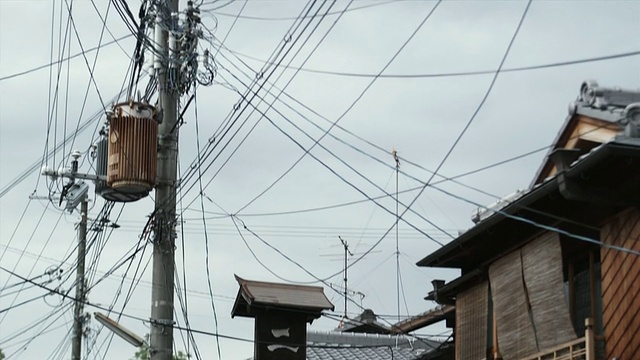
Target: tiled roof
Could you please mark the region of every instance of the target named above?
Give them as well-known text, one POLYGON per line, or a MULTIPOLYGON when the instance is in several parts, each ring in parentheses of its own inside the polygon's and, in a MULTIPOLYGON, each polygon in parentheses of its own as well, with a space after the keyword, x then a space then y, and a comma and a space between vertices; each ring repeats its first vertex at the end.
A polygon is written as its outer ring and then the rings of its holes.
POLYGON ((307 336, 307 345, 306 356, 307 360, 386 360, 390 359, 399 360, 414 360, 425 359, 426 355, 442 347, 442 343, 435 341, 403 335, 369 334, 330 332, 318 332, 308 331, 307 336))
POLYGON ((325 333, 319 332, 308 332, 307 337, 307 360, 331 360, 354 359, 372 360, 383 359, 413 360, 417 359, 422 355, 438 347, 441 343, 429 340, 419 339, 407 336, 399 335, 363 334, 351 333, 329 332, 325 333), (390 355, 393 351, 393 357, 390 355))
POLYGON ((425 351, 421 349, 417 350, 388 347, 364 348, 343 347, 337 348, 321 348, 307 347, 307 360, 351 360, 355 359, 366 360, 387 360, 392 358, 398 360, 416 360, 425 351))

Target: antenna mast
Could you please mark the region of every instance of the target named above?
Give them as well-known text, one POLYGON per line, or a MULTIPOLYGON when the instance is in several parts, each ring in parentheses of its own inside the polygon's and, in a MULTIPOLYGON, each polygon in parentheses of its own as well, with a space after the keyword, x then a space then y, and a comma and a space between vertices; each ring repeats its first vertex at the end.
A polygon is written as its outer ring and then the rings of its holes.
POLYGON ((349 249, 348 243, 343 239, 339 236, 338 236, 344 248, 344 293, 343 291, 344 299, 344 319, 347 319, 348 289, 348 275, 347 277, 348 271, 348 255, 353 256, 353 253, 349 249))
POLYGON ((398 153, 394 148, 392 151, 392 155, 394 159, 396 165, 395 169, 396 169, 396 218, 395 226, 396 234, 396 276, 397 298, 397 316, 399 322, 400 320, 400 273, 399 254, 400 256, 399 247, 399 197, 398 185, 400 162, 398 155, 398 153))

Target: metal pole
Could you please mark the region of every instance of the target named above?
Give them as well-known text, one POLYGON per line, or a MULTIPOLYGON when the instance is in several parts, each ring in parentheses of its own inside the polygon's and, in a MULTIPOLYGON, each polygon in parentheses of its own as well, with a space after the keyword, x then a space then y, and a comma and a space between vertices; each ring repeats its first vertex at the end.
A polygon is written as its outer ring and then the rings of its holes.
POLYGON ((161 54, 162 65, 158 71, 159 95, 161 111, 163 112, 163 121, 159 126, 158 137, 157 182, 155 200, 155 220, 153 250, 153 268, 150 341, 150 360, 172 360, 173 345, 174 256, 175 234, 176 194, 177 164, 178 137, 177 116, 177 104, 179 97, 179 93, 170 79, 179 79, 178 73, 181 68, 171 63, 174 55, 169 48, 169 41, 170 35, 167 29, 174 29, 175 24, 173 20, 178 11, 178 0, 171 0, 166 2, 169 8, 160 8, 157 18, 163 22, 159 30, 158 47, 161 54))
POLYGON ((345 240, 338 236, 344 248, 344 293, 343 291, 344 298, 344 319, 346 320, 348 317, 347 309, 348 301, 348 297, 347 299, 348 293, 348 260, 347 255, 353 255, 349 249, 348 244, 345 240))
POLYGON ((395 256, 396 254, 396 271, 397 303, 397 320, 400 321, 400 273, 399 254, 400 256, 399 247, 399 202, 398 179, 399 169, 400 163, 399 158, 395 149, 394 149, 392 153, 396 166, 396 221, 395 225, 396 249, 395 256))
POLYGON ((348 261, 347 257, 348 253, 348 248, 347 244, 343 240, 344 250, 344 318, 347 319, 348 315, 347 308, 348 304, 347 295, 348 279, 347 275, 348 267, 348 261))
POLYGON ((76 285, 74 315, 74 321, 72 347, 72 360, 81 360, 81 349, 83 334, 84 317, 83 312, 83 308, 85 297, 85 266, 86 244, 87 223, 88 201, 86 198, 81 203, 81 220, 78 229, 78 262, 76 274, 76 285))

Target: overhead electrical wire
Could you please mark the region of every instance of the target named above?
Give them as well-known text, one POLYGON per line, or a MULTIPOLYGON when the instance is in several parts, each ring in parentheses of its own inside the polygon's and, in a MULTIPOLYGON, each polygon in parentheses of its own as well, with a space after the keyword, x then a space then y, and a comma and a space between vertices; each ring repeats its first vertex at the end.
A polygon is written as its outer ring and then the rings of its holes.
MULTIPOLYGON (((387 162, 376 158, 366 152, 359 149, 332 134, 328 134, 333 138, 350 147, 362 154, 388 167, 390 167, 387 162)), ((460 182, 442 175, 436 174, 439 177, 478 192, 496 199, 501 198, 498 196, 460 182)), ((388 151, 377 145, 346 129, 337 124, 336 127, 381 151, 388 155, 388 151)), ((333 123, 330 120, 315 111, 291 96, 287 92, 282 92, 289 98, 311 112, 329 123, 333 123)), ((489 165, 486 169, 530 155, 549 148, 551 146, 546 146, 504 161, 504 162, 493 165, 489 165)), ((434 172, 420 165, 405 159, 405 162, 428 172, 432 173, 434 172)), ((320 129, 320 127, 302 115, 285 102, 282 103, 300 115, 306 120, 316 127, 320 129)), ((405 175, 420 183, 425 183, 419 179, 404 172, 401 172, 405 175)), ((248 68, 252 68, 236 56, 239 61, 248 68)), ((589 131, 595 131, 603 126, 598 126, 597 128, 589 131)), ((559 218, 555 215, 546 214, 552 217, 559 218)), ((589 226, 585 224, 579 224, 582 226, 589 226)), ((476 171, 481 171, 485 169, 479 169, 476 171)), ((564 219, 562 220, 566 221, 569 219, 564 219)), ((536 210, 530 209, 535 212, 536 210)), ((276 86, 275 88, 279 90, 276 86)), ((411 211, 415 213, 412 209, 411 211)), ((466 174, 470 175, 471 173, 466 174)))
POLYGON ((227 31, 224 37, 220 42, 220 46, 216 49, 215 55, 214 53, 213 58, 215 60, 220 50, 224 44, 231 33, 236 24, 245 8, 248 3, 248 1, 244 1, 242 6, 241 8, 235 17, 232 24, 231 25, 227 31))
MULTIPOLYGON (((251 105, 255 107, 253 108, 256 110, 261 112, 260 113, 262 114, 263 118, 264 117, 273 124, 273 122, 261 111, 257 109, 257 106, 256 108, 252 103, 251 105)), ((253 198, 255 199, 253 200, 246 205, 238 211, 237 210, 236 214, 239 213, 245 208, 252 202, 257 198, 253 198)), ((341 177, 341 180, 342 178, 344 182, 345 181, 350 184, 347 180, 341 177)), ((269 187, 265 191, 264 190, 262 194, 271 188, 269 187)), ((415 31, 412 36, 411 36, 409 40, 413 37, 414 34, 415 36, 415 31)), ((305 155, 306 154, 310 153, 307 151, 309 150, 305 151, 305 155)), ((283 132, 286 136, 290 137, 289 135, 283 132)), ((318 143, 317 140, 314 144, 314 146, 318 143)), ((315 156, 311 155, 309 156, 315 157, 317 161, 318 160, 315 156)), ((276 182, 277 184, 277 181, 281 179, 283 177, 280 177, 276 182)), ((299 142, 298 144, 294 139, 294 142, 295 142, 300 146, 299 142)), ((329 168, 329 170, 333 172, 333 170, 329 168)), ((420 229, 416 228, 416 230, 420 231, 420 229)), ((429 235, 425 233, 425 235, 429 237, 429 235)), ((436 241, 436 242, 438 241, 432 238, 432 240, 436 241)), ((326 151, 329 151, 331 153, 330 151, 325 148, 326 151)), ((394 57, 392 60, 393 62, 393 59, 395 59, 395 55, 394 57)), ((390 62, 386 65, 388 66, 390 63, 390 62)), ((326 135, 328 131, 324 133, 326 134, 324 135, 326 135)), ((355 169, 351 168, 351 169, 355 171, 355 169)), ((285 174, 283 176, 287 174, 287 172, 285 172, 285 174)), ((334 174, 338 175, 338 174, 334 172, 334 174)), ((356 188, 358 187, 354 187, 358 190, 360 190, 356 188)), ((396 52, 396 57, 397 55, 399 52, 397 54, 396 52)), ((272 103, 270 107, 273 105, 272 103)), ((278 126, 274 124, 276 127, 278 126)), ((400 51, 403 49, 401 47, 401 50, 400 51)), ((349 166, 348 164, 345 165, 349 166)), ((387 208, 382 207, 385 209, 387 208)), ((406 44, 407 43, 403 44, 406 45, 406 44)), ((324 148, 325 147, 321 146, 322 147, 324 148)), ((303 149, 305 148, 303 147, 302 147, 303 149)), ((291 170, 291 169, 292 168, 288 169, 291 170)), ((275 183, 272 184, 275 185, 275 183)), ((440 243, 439 243, 439 244, 443 245, 440 243)), ((339 157, 338 159, 340 160, 339 157)), ((211 182, 210 180, 209 183, 211 182)), ((258 197, 260 196, 259 194, 258 197)), ((428 219, 427 221, 429 222, 428 219)), ((431 224, 434 225, 436 224, 431 224)), ((289 139, 292 139, 293 140, 292 138, 289 139)), ((379 203, 378 205, 380 205, 379 203)), ((384 72, 384 69, 383 70, 384 72)), ((344 117, 344 114, 343 115, 344 117)), ((295 167, 295 164, 294 165, 295 167)), ((366 180, 366 177, 365 178, 366 180)))
MULTIPOLYGON (((334 169, 329 166, 315 155, 311 153, 298 141, 280 127, 264 112, 251 104, 257 112, 279 131, 293 142, 307 154, 344 182, 366 197, 366 199, 372 202, 387 212, 393 215, 393 212, 372 198, 368 194, 341 175, 334 169)), ((314 143, 331 155, 341 163, 357 174, 367 182, 390 197, 391 195, 366 176, 362 174, 353 167, 322 144, 314 143)), ((272 109, 290 124, 313 141, 316 141, 313 137, 303 130, 297 125, 291 121, 281 112, 271 106, 272 109)), ((279 181, 286 173, 282 175, 265 190, 237 211, 234 214, 238 214, 247 207, 279 181)), ((433 241, 441 245, 441 243, 418 227, 410 223, 406 219, 402 219, 407 224, 433 241)), ((414 211, 412 212, 437 229, 448 235, 450 235, 433 222, 414 211)), ((297 112, 300 116, 304 117, 301 113, 297 112)))
MULTIPOLYGON (((297 67, 287 67, 288 69, 301 71, 311 73, 335 76, 361 78, 371 78, 375 77, 387 79, 412 79, 429 78, 460 77, 495 74, 499 70, 502 73, 528 71, 583 64, 587 63, 605 61, 637 56, 640 56, 640 50, 627 52, 563 61, 535 65, 515 67, 498 70, 484 70, 467 71, 409 74, 383 74, 379 76, 375 74, 365 73, 345 72, 297 67)), ((240 52, 229 50, 235 55, 257 61, 263 61, 263 60, 240 52)), ((285 67, 283 64, 278 66, 285 67)))
MULTIPOLYGON (((400 215, 401 219, 418 199, 431 182, 454 149, 479 112, 491 91, 500 71, 496 72, 492 81, 485 95, 473 114, 444 157, 436 169, 422 187, 419 192, 400 215)), ((528 12, 532 0, 529 0, 519 22, 517 27, 503 56, 501 62, 499 69, 501 68, 517 35, 528 12)), ((391 226, 379 240, 359 257, 350 263, 349 268, 359 262, 365 256, 379 245, 389 232, 395 227, 391 226)))
POLYGON ((86 49, 84 52, 80 52, 70 56, 53 61, 47 64, 41 65, 33 68, 8 75, 0 77, 0 82, 14 78, 30 74, 37 71, 48 68, 53 66, 76 58, 87 54, 109 45, 116 44, 120 41, 124 40, 133 36, 134 35, 130 34, 116 38, 101 45, 86 49))
MULTIPOLYGON (((37 160, 19 174, 0 190, 0 198, 3 197, 35 171, 41 168, 48 158, 48 157, 44 155, 39 159, 37 160)), ((104 114, 104 110, 100 109, 93 114, 78 126, 75 131, 69 134, 62 140, 58 142, 52 150, 55 152, 60 151, 65 145, 65 143, 71 140, 84 131, 100 117, 104 114)), ((112 98, 109 102, 112 102, 123 93, 126 89, 121 89, 120 93, 112 98)))
POLYGON ((417 194, 402 213, 399 217, 403 217, 405 214, 413 205, 423 193, 445 163, 464 135, 471 125, 482 108, 495 84, 501 69, 504 64, 512 46, 518 34, 527 15, 532 2, 532 0, 529 0, 521 16, 517 26, 503 55, 497 71, 494 75, 490 84, 482 99, 472 115, 465 125, 448 150, 445 155, 429 178, 424 184, 417 194))
MULTIPOLYGON (((5 341, 1 341, 3 345, 4 350, 11 349, 9 348, 17 347, 21 344, 29 341, 29 339, 19 341, 15 343, 11 343, 7 344, 5 341)), ((44 331, 42 335, 58 330, 61 328, 72 328, 68 325, 72 323, 73 322, 67 322, 52 328, 50 328, 45 331, 44 331)), ((34 326, 38 324, 42 322, 35 322, 33 326, 34 326)), ((44 318, 40 320, 46 320, 46 318, 44 318)))
MULTIPOLYGON (((37 259, 40 261, 45 261, 51 264, 55 264, 57 265, 62 263, 60 260, 44 256, 38 256, 37 254, 25 251, 21 251, 16 248, 9 248, 1 244, 0 247, 3 247, 14 252, 24 252, 24 254, 37 259)), ((100 282, 107 279, 111 279, 115 280, 114 277, 124 278, 126 281, 131 282, 136 280, 129 277, 115 274, 113 271, 107 272, 96 270, 95 272, 102 275, 100 282)), ((209 296, 208 292, 201 292, 196 290, 188 289, 185 287, 176 290, 188 292, 191 296, 200 297, 209 296)), ((28 283, 28 281, 22 281, 8 285, 8 287, 2 290, 3 292, 0 297, 8 295, 4 293, 4 291, 24 283, 28 283)), ((229 301, 235 298, 221 294, 214 294, 214 297, 223 301, 229 301)), ((137 279, 137 283, 148 288, 151 288, 151 282, 140 279, 137 279)), ((31 279, 30 280, 34 281, 46 275, 53 276, 53 274, 49 274, 50 270, 31 279)), ((49 283, 54 280, 48 280, 44 283, 49 283)), ((60 267, 53 267, 54 270, 60 267)), ((29 285, 33 287, 35 285, 29 285)))
MULTIPOLYGON (((89 66, 89 62, 85 52, 72 15, 72 11, 71 7, 66 0, 66 1, 69 13, 68 16, 75 33, 79 45, 81 49, 81 53, 87 67, 90 77, 89 83, 87 84, 81 108, 76 125, 76 130, 72 133, 77 135, 85 109, 91 84, 93 84, 104 112, 106 105, 102 97, 93 74, 97 65, 97 62, 100 51, 100 45, 102 42, 105 31, 107 28, 106 21, 102 21, 102 26, 98 42, 98 47, 94 59, 93 64, 89 66)), ((69 149, 69 155, 66 155, 64 150, 66 141, 63 144, 63 155, 60 166, 66 158, 68 159, 74 147, 76 136, 73 136, 69 141, 71 142, 69 149)), ((109 6, 106 11, 105 19, 108 14, 110 6, 109 6)), ((64 134, 66 134, 66 114, 65 117, 65 130, 64 134)), ((55 156, 54 158, 54 165, 55 163, 55 156)), ((68 99, 68 94, 66 98, 68 99)))
MULTIPOLYGON (((68 304, 61 305, 48 316, 44 319, 46 320, 39 323, 35 327, 38 327, 35 334, 30 337, 24 341, 24 345, 21 345, 19 349, 12 353, 6 355, 8 359, 10 359, 17 355, 19 352, 23 352, 27 350, 31 343, 44 334, 47 333, 47 330, 62 318, 66 315, 67 311, 71 308, 72 303, 66 303, 68 304), (53 317, 58 313, 57 317, 53 317)), ((24 330, 18 334, 21 335, 28 331, 35 330, 33 326, 22 329, 24 330)), ((69 327, 70 332, 71 327, 69 327)), ((17 334, 14 338, 18 336, 17 334)))
MULTIPOLYGON (((414 32, 414 34, 415 34, 415 33, 414 32)), ((406 46, 406 43, 405 44, 406 46)), ((397 54, 396 53, 396 55, 397 55, 397 54)), ((274 101, 275 101, 275 100, 274 99, 274 101)), ((257 109, 256 108, 256 110, 257 110, 257 109)), ((264 114, 263 115, 264 117, 264 114)), ((326 134, 326 133, 325 132, 325 134, 326 134)), ((295 166, 295 165, 294 164, 294 166, 295 166)), ((209 181, 209 183, 210 183, 210 182, 209 181)), ((242 209, 241 208, 241 210, 242 210, 242 209)), ((239 211, 238 210, 238 212, 239 212, 239 211)))
MULTIPOLYGON (((252 82, 251 87, 253 87, 259 81, 264 83, 258 87, 259 92, 273 74, 277 68, 274 68, 265 79, 264 75, 266 71, 272 67, 269 65, 265 65, 252 82)), ((291 29, 294 29, 288 32, 283 45, 286 45, 286 43, 291 42, 292 33, 295 33, 302 23, 292 25, 291 29)), ((282 62, 286 56, 308 27, 310 25, 310 21, 303 29, 300 35, 295 39, 293 43, 287 51, 280 59, 282 62)), ((211 150, 206 149, 204 150, 209 154, 204 157, 206 159, 220 142, 222 138, 215 135, 210 138, 216 142, 211 150)), ((275 49, 273 53, 272 57, 278 58, 280 54, 282 54, 284 48, 282 46, 275 49)), ((247 105, 246 104, 241 111, 236 117, 231 126, 236 122, 246 109, 247 105)), ((241 102, 251 102, 255 96, 248 100, 246 99, 246 95, 241 96, 241 102)), ((307 15, 311 11, 314 1, 311 5, 306 11, 307 15)), ((234 108, 230 115, 231 117, 239 108, 234 107, 234 108)), ((216 132, 217 134, 224 126, 221 124, 221 125, 216 132)), ((235 137, 240 129, 238 129, 232 136, 232 138, 235 137)), ((245 124, 249 117, 241 124, 241 128, 245 124)), ((223 151, 229 143, 231 138, 223 148, 223 151)), ((228 131, 224 131, 226 132, 221 135, 224 137, 228 131)), ((247 95, 251 95, 251 92, 247 91, 247 95)), ((316 13, 320 11, 321 7, 316 11, 316 13)), ((208 143, 211 144, 212 140, 208 143)))
MULTIPOLYGON (((254 95, 249 98, 243 96, 240 103, 232 109, 225 121, 228 125, 221 125, 220 129, 224 126, 224 130, 218 130, 213 135, 204 151, 207 154, 200 158, 205 160, 209 157, 221 142, 231 130, 234 125, 240 118, 256 96, 254 95), (216 137, 216 133, 221 134, 216 137)), ((304 26, 299 36, 293 38, 293 34, 301 27, 301 23, 292 25, 292 30, 290 30, 280 46, 275 49, 273 53, 275 57, 281 59, 278 61, 283 61, 288 54, 293 48, 302 35, 310 25, 310 22, 304 26), (290 42, 292 43, 285 52, 285 46, 290 42)), ((254 94, 260 91, 264 86, 277 68, 276 66, 270 71, 271 66, 264 66, 252 84, 251 87, 259 83, 258 88, 254 94)), ((202 165, 197 162, 199 158, 196 158, 189 169, 186 174, 181 175, 181 187, 184 187, 196 173, 195 168, 202 165)), ((223 147, 205 169, 205 173, 208 169, 230 143, 249 119, 248 116, 231 136, 223 147)), ((197 184, 194 181, 185 191, 183 197, 197 184)), ((316 1, 313 1, 308 9, 303 9, 303 12, 308 13, 312 10, 313 5, 316 1)), ((247 92, 248 96, 252 92, 247 92)))
MULTIPOLYGON (((457 175, 449 178, 439 174, 437 175, 443 179, 431 183, 435 185, 451 181, 459 185, 495 198, 499 198, 496 195, 490 194, 484 191, 454 180, 499 166, 537 153, 551 148, 554 145, 548 145, 491 164, 466 172, 457 175)), ((274 216, 300 214, 310 212, 321 211, 368 202, 371 201, 368 199, 354 201, 314 208, 275 212, 269 213, 253 213, 243 214, 243 217, 268 216, 274 216)), ((577 222, 567 218, 525 207, 527 210, 559 220, 576 224, 590 229, 590 225, 577 222)), ((405 193, 420 190, 423 186, 418 186, 400 191, 400 193, 405 193)), ((406 163, 412 164, 430 173, 434 172, 410 161, 405 159, 406 163)), ((374 197, 372 199, 381 199, 390 196, 386 194, 374 197)), ((219 218, 225 218, 229 215, 225 213, 214 213, 219 214, 219 218)), ((588 132, 596 131, 605 125, 601 125, 588 132)), ((423 184, 425 183, 417 178, 411 178, 423 184)), ((371 144, 375 147, 379 148, 376 144, 371 144)))
MULTIPOLYGON (((252 16, 232 14, 228 13, 220 12, 215 12, 216 15, 223 16, 234 17, 242 19, 254 20, 279 21, 295 20, 298 18, 288 17, 281 17, 277 18, 273 17, 272 18, 252 16)), ((396 3, 396 1, 385 1, 383 2, 353 7, 346 10, 330 12, 325 15, 340 15, 346 12, 364 9, 389 4, 396 3)), ((216 9, 203 9, 202 12, 214 12, 216 9)), ((305 17, 306 18, 310 18, 318 16, 314 15, 305 17)), ((249 1, 245 1, 246 4, 249 1)))
MULTIPOLYGON (((62 284, 68 280, 70 275, 73 274, 74 271, 70 271, 68 272, 67 273, 67 277, 66 275, 65 279, 61 279, 60 275, 59 277, 58 277, 62 284)), ((88 250, 90 249, 92 244, 91 239, 89 242, 88 250)), ((77 261, 75 266, 74 264, 72 267, 72 268, 76 268, 74 267, 77 266, 77 261)), ((51 236, 50 237, 56 232, 54 231, 53 231, 51 236)), ((44 247, 45 249, 46 247, 46 243, 44 247)), ((91 267, 92 266, 89 266, 89 270, 91 267)), ((46 323, 43 323, 43 327, 45 324, 46 323)), ((63 262, 64 263, 66 260, 63 261, 63 262)), ((38 259, 40 256, 39 254, 38 259)), ((58 268, 60 268, 59 266, 58 268)), ((77 245, 76 246, 77 248, 77 245)), ((67 258, 68 260, 68 257, 67 258)))
MULTIPOLYGON (((106 109, 106 105, 98 87, 97 83, 94 76, 93 71, 97 62, 98 51, 96 54, 93 67, 90 65, 83 47, 72 13, 72 9, 67 0, 65 0, 69 13, 69 18, 77 40, 79 46, 81 50, 82 56, 88 69, 91 81, 93 84, 100 102, 105 110, 106 109)), ((101 42, 104 34, 106 23, 102 27, 99 40, 99 45, 101 42)))
MULTIPOLYGON (((202 197, 204 195, 202 191, 202 190, 201 188, 201 192, 200 196, 202 197)), ((211 298, 213 299, 213 294, 211 294, 211 298)), ((204 213, 204 207, 203 209, 203 215, 204 213)), ((205 225, 205 230, 206 228, 206 223, 205 225)), ((248 215, 243 215, 246 216, 248 215)), ((217 329, 216 332, 217 334, 217 329)), ((198 170, 200 170, 199 168, 198 170)), ((434 174, 435 176, 435 173, 434 174)), ((204 223, 204 220, 203 221, 204 223)))
MULTIPOLYGON (((47 108, 47 123, 46 138, 43 158, 48 159, 49 153, 49 139, 53 127, 54 144, 57 140, 57 129, 58 111, 60 84, 60 79, 62 75, 62 69, 64 64, 60 62, 57 68, 57 74, 55 77, 55 86, 53 85, 54 71, 53 67, 49 69, 48 101, 47 108)), ((63 13, 64 15, 62 4, 60 7, 58 36, 58 56, 63 57, 67 45, 67 41, 70 31, 70 20, 67 16, 67 20, 64 33, 64 42, 62 36, 63 13)), ((54 24, 55 2, 52 7, 52 20, 50 51, 50 62, 53 58, 54 40, 54 24)), ((53 152, 53 159, 55 164, 56 152, 53 152)), ((36 188, 39 183, 40 177, 36 181, 36 188)))
MULTIPOLYGON (((320 282, 339 294, 340 296, 344 296, 344 293, 336 289, 329 283, 327 281, 334 276, 342 274, 342 270, 331 276, 322 279, 313 274, 305 267, 285 254, 279 249, 272 245, 246 226, 244 222, 235 215, 233 215, 234 225, 238 226, 235 222, 236 218, 241 223, 244 229, 250 233, 264 244, 272 249, 291 263, 295 265, 316 280, 312 282, 288 281, 289 282, 300 284, 320 282)), ((256 260, 272 274, 282 280, 283 278, 275 273, 265 265, 260 262, 253 251, 248 245, 242 235, 240 235, 256 260)), ((353 303, 360 308, 364 310, 364 308, 352 299, 347 296, 347 300, 353 303)), ((383 319, 383 320, 391 325, 389 322, 383 319)), ((346 267, 352 266, 350 265, 346 267)))
MULTIPOLYGON (((213 294, 212 283, 210 268, 210 264, 209 237, 208 237, 206 221, 204 214, 204 204, 202 182, 202 175, 201 168, 198 166, 198 182, 200 197, 200 205, 203 212, 202 220, 203 224, 205 247, 205 270, 207 281, 207 285, 210 296, 210 302, 213 314, 215 331, 218 332, 219 325, 218 324, 218 318, 213 294)), ((194 89, 195 106, 194 109, 195 122, 196 142, 197 152, 200 156, 200 145, 199 122, 198 115, 197 96, 194 89)), ((221 352, 219 338, 216 336, 216 346, 218 357, 221 358, 221 352)), ((201 163, 200 158, 197 163, 201 163)))
MULTIPOLYGON (((178 265, 174 258, 174 269, 175 277, 174 286, 180 305, 183 315, 186 327, 191 327, 190 322, 188 304, 189 304, 187 280, 186 268, 187 268, 184 226, 184 219, 182 215, 182 211, 180 211, 180 235, 182 259, 182 289, 180 282, 180 277, 178 273, 178 265)), ((188 334, 190 340, 186 349, 187 353, 190 353, 190 349, 189 344, 193 347, 193 351, 197 360, 201 360, 202 358, 199 348, 192 333, 188 334)), ((212 297, 212 293, 203 293, 210 297, 212 297)), ((183 205, 181 201, 179 202, 181 210, 183 205)), ((180 168, 178 166, 178 173, 180 172, 180 168)))
MULTIPOLYGON (((45 207, 34 228, 30 236, 25 245, 25 249, 29 247, 35 236, 38 228, 42 221, 46 212, 47 207, 45 207)), ((22 253, 18 258, 13 266, 13 272, 17 269, 23 257, 22 253)), ((62 217, 61 213, 56 223, 55 222, 54 230, 56 229, 62 217)), ((36 264, 34 263, 29 272, 27 278, 31 276, 36 264)), ((18 300, 18 295, 16 295, 11 302, 9 306, 11 306, 18 300)), ((2 323, 8 314, 6 312, 0 319, 0 323, 2 323)), ((53 231, 49 237, 45 246, 53 236, 53 231)), ((9 279, 7 279, 3 286, 4 288, 8 283, 9 279)), ((39 254, 41 255, 45 248, 44 246, 39 254)), ((22 284, 21 289, 23 285, 22 284)))
MULTIPOLYGON (((339 122, 347 115, 364 96, 378 78, 374 78, 360 93, 352 103, 341 113, 327 130, 318 138, 315 141, 309 148, 305 149, 304 154, 295 161, 293 165, 288 168, 285 173, 264 190, 255 198, 235 213, 239 213, 254 201, 265 193, 274 186, 296 166, 335 126, 339 122)), ((421 22, 407 39, 394 54, 386 64, 379 72, 380 75, 388 68, 407 45, 427 21, 441 3, 441 0, 438 0, 421 22)))
MULTIPOLYGON (((85 300, 80 300, 60 292, 57 290, 48 288, 42 285, 36 284, 39 287, 52 293, 55 293, 73 301, 80 301, 84 303, 84 305, 96 308, 102 310, 107 310, 106 308, 100 305, 89 302, 85 300)), ((217 335, 221 338, 234 339, 233 337, 217 333, 205 332, 198 330, 190 328, 186 328, 178 326, 174 326, 174 329, 185 331, 190 331, 195 333, 208 334, 213 336, 217 335)), ((28 279, 24 278, 19 275, 8 270, 1 266, 0 265, 0 270, 7 272, 12 275, 22 279, 28 281, 28 279)), ((148 321, 145 319, 127 314, 122 313, 123 316, 129 318, 141 321, 148 321)), ((256 342, 253 340, 246 339, 243 341, 250 342, 256 342)), ((240 338, 234 338, 239 340, 240 338)))
MULTIPOLYGON (((229 161, 244 142, 257 126, 259 122, 258 120, 251 128, 223 163, 205 186, 205 189, 229 161)), ((256 97, 261 101, 256 105, 249 101, 246 105, 251 105, 252 109, 247 116, 247 118, 257 111, 261 114, 264 112, 258 110, 257 106, 266 101, 264 97, 259 96, 258 92, 253 92, 251 87, 243 83, 250 95, 252 95, 252 99, 256 97)), ((301 51, 318 28, 324 18, 325 17, 321 17, 320 20, 312 30, 303 43, 289 61, 290 65, 301 51)), ((341 17, 338 17, 317 44, 307 56, 303 63, 303 64, 307 62, 337 23, 341 17)), ((274 84, 285 74, 282 71, 280 74, 266 91, 268 94, 275 85, 274 84)), ((296 72, 283 87, 284 90, 293 80, 297 74, 296 72)), ((271 108, 280 95, 276 95, 267 110, 271 108)), ((334 1, 325 12, 325 15, 332 8, 335 3, 334 1)), ((316 13, 317 13, 322 9, 319 8, 316 13)), ((206 167, 207 171, 211 165, 206 167)), ((187 205, 188 208, 193 201, 187 205)), ((351 1, 347 6, 347 8, 351 3, 351 1)), ((227 146, 225 145, 221 151, 227 146)), ((217 159, 217 155, 213 160, 217 159)), ((267 83, 268 79, 264 81, 267 83)))

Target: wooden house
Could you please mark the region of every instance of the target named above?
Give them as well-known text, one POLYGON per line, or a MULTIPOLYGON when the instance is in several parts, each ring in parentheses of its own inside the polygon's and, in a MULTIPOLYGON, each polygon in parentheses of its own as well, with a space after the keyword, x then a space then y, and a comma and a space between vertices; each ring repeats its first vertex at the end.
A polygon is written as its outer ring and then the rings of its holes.
POLYGON ((437 282, 428 297, 446 305, 455 305, 455 317, 451 324, 454 330, 456 360, 500 359, 606 359, 629 360, 640 359, 640 182, 640 92, 599 87, 595 82, 585 82, 576 101, 571 103, 567 119, 544 162, 538 171, 530 188, 496 207, 483 209, 477 219, 476 225, 443 247, 418 262, 418 266, 456 268, 461 270, 461 276, 447 283, 437 282))

